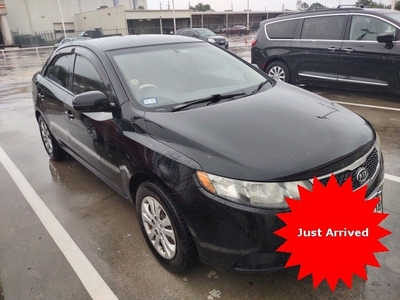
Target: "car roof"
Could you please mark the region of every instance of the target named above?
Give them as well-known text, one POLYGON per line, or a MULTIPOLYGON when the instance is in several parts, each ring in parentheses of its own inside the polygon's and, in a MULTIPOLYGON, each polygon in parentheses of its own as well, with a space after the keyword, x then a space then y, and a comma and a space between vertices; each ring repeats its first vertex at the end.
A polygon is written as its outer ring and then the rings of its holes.
POLYGON ((81 45, 93 50, 98 49, 106 52, 109 51, 120 49, 137 47, 153 45, 168 44, 181 43, 190 43, 203 42, 200 40, 198 40, 188 37, 176 35, 149 34, 147 35, 133 35, 119 36, 105 37, 76 42, 74 45, 81 45))
POLYGON ((291 12, 283 14, 280 15, 274 18, 268 19, 268 21, 274 19, 282 19, 286 18, 299 17, 319 14, 320 15, 336 13, 345 13, 364 12, 369 13, 375 15, 381 15, 389 13, 394 11, 388 9, 378 8, 367 8, 347 6, 341 6, 343 7, 335 8, 324 8, 320 9, 303 11, 299 12, 291 12))

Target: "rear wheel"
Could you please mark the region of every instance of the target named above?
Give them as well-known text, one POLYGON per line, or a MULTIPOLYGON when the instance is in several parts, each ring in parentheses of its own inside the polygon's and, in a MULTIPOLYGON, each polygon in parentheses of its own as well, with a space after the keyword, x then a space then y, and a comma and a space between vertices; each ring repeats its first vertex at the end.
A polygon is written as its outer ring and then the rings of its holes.
POLYGON ((38 119, 38 122, 41 136, 43 144, 46 150, 51 159, 56 161, 59 160, 63 159, 66 155, 64 151, 59 145, 51 133, 43 117, 40 115, 38 119))
POLYGON ((146 242, 157 259, 165 268, 174 273, 180 273, 189 269, 196 261, 196 253, 194 243, 185 223, 176 206, 171 197, 167 195, 166 191, 153 182, 145 182, 139 186, 136 196, 136 207, 139 224, 146 242))
POLYGON ((268 65, 266 72, 269 76, 278 81, 289 82, 290 82, 290 72, 287 66, 284 62, 280 61, 275 61, 268 65))

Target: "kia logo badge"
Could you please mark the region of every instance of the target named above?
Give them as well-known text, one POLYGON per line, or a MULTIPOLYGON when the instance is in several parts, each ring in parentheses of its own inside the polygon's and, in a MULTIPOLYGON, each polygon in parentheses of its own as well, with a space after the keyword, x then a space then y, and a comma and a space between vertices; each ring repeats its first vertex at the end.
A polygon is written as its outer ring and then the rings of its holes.
POLYGON ((356 177, 357 181, 359 181, 361 183, 365 181, 368 177, 369 174, 367 169, 363 167, 362 167, 358 169, 356 173, 356 177))

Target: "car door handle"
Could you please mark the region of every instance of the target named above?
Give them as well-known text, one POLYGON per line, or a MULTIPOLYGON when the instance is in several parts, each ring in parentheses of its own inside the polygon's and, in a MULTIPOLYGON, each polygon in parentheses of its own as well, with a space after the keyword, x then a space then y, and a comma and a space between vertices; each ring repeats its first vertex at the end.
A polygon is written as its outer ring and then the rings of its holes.
POLYGON ((45 95, 39 92, 38 95, 39 98, 43 100, 45 97, 45 95))
POLYGON ((340 50, 340 48, 333 47, 329 47, 328 50, 334 52, 332 51, 340 50))
POLYGON ((344 51, 348 53, 350 53, 354 51, 354 49, 352 48, 344 48, 346 49, 341 49, 344 51))
POLYGON ((75 117, 70 110, 66 111, 65 110, 65 115, 70 119, 74 119, 75 117))

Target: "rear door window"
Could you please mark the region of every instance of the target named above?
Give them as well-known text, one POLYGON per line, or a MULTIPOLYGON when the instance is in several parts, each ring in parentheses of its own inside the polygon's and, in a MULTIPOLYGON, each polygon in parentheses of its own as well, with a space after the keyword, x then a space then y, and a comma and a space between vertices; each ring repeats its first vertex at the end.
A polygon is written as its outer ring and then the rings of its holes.
POLYGON ((343 33, 345 26, 346 16, 342 15, 337 16, 326 16, 306 18, 305 17, 301 35, 301 39, 322 40, 343 40, 343 33))
POLYGON ((47 70, 45 76, 54 82, 68 89, 69 87, 69 75, 73 64, 73 60, 74 56, 70 54, 66 55, 63 55, 59 56, 55 59, 47 70))
POLYGON ((272 39, 291 39, 294 37, 296 26, 298 22, 297 18, 296 20, 290 20, 278 22, 267 24, 266 28, 268 37, 272 39))

